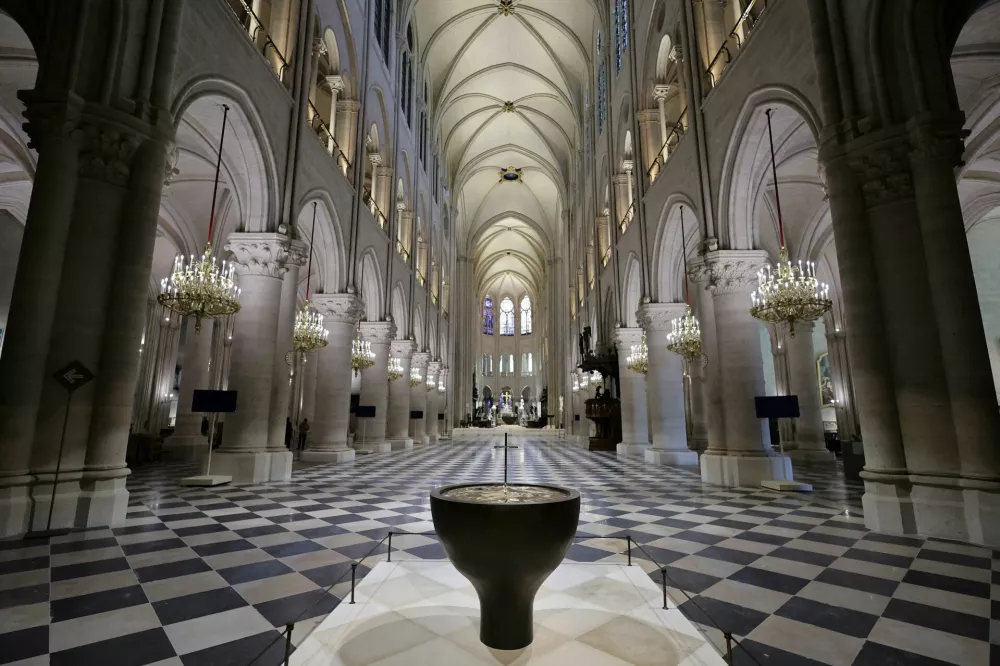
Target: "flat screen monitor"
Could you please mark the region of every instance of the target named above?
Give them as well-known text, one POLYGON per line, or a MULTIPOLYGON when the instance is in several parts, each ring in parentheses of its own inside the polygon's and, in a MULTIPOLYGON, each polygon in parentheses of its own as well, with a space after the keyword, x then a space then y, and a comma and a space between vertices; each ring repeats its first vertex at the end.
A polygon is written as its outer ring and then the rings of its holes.
POLYGON ((237 400, 237 391, 209 390, 196 390, 193 392, 192 407, 192 412, 197 413, 232 413, 236 412, 237 400))
POLYGON ((754 398, 757 418, 763 419, 768 418, 798 418, 800 414, 798 399, 794 394, 789 396, 759 396, 754 398))

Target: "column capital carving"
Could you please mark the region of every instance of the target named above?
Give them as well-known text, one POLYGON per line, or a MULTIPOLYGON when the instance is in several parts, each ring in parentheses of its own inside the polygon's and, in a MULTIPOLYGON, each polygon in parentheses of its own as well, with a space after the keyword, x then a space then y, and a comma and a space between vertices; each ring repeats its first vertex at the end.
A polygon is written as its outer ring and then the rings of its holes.
POLYGON ((620 327, 615 329, 615 339, 619 349, 619 358, 623 360, 630 346, 639 344, 646 332, 641 328, 632 328, 620 327))
POLYGON ((371 163, 374 167, 379 167, 382 162, 382 158, 379 153, 375 152, 376 153, 369 153, 368 158, 371 163))
POLYGON ((396 327, 395 323, 390 321, 374 322, 364 321, 360 323, 360 330, 362 339, 375 344, 389 344, 394 339, 396 332, 396 327))
POLYGON ((429 361, 427 365, 427 377, 434 376, 436 377, 439 373, 441 369, 441 361, 429 361))
MULTIPOLYGON (((659 84, 654 86, 653 91, 653 96, 656 101, 666 100, 675 86, 672 86, 668 84, 659 84)), ((673 49, 670 55, 672 60, 673 49)))
POLYGON ((950 168, 954 168, 963 164, 964 138, 969 135, 969 131, 963 128, 964 119, 960 113, 957 117, 932 120, 915 118, 908 123, 909 136, 912 145, 911 158, 915 160, 940 160, 946 162, 950 168))
POLYGON ((658 109, 646 109, 644 110, 640 110, 637 114, 637 118, 640 124, 656 124, 659 120, 659 113, 658 109))
POLYGON ((683 55, 683 51, 676 45, 674 45, 668 54, 668 59, 678 63, 683 62, 684 58, 683 55))
POLYGON ((409 360, 413 355, 416 349, 415 341, 411 340, 393 340, 390 344, 390 351, 392 356, 403 359, 409 360))
POLYGON ((364 313, 364 305, 360 298, 353 294, 345 293, 335 294, 316 294, 311 297, 311 304, 324 316, 325 320, 330 322, 356 324, 364 313))
POLYGON ((430 360, 430 356, 429 352, 415 352, 412 357, 411 362, 411 367, 415 367, 421 370, 425 370, 429 364, 430 360))
POLYGON ((80 119, 77 129, 81 138, 78 172, 81 177, 105 181, 118 186, 127 186, 130 175, 131 163, 136 151, 145 137, 138 132, 123 125, 92 117, 88 115, 80 119))
POLYGON ((17 91, 17 97, 25 104, 24 113, 26 120, 22 127, 29 137, 29 147, 39 151, 43 145, 47 137, 60 137, 65 138, 70 137, 80 120, 83 103, 83 99, 72 93, 68 93, 67 99, 50 100, 42 98, 41 93, 33 89, 17 91))
POLYGON ((707 282, 707 286, 712 295, 717 295, 743 292, 748 293, 757 287, 757 272, 768 263, 768 253, 763 250, 716 250, 705 254, 703 258, 689 267, 689 275, 694 282, 707 282))
POLYGON ((342 92, 345 89, 346 85, 342 76, 340 75, 330 75, 325 77, 326 82, 332 91, 342 92))
POLYGON ((279 278, 283 277, 289 257, 290 240, 286 235, 275 233, 234 233, 229 236, 225 249, 229 251, 234 255, 233 259, 238 275, 250 275, 279 278))
POLYGON ((288 246, 288 251, 285 263, 286 267, 292 266, 296 266, 300 267, 305 265, 308 258, 308 246, 304 241, 296 239, 290 239, 288 246))
POLYGON ((393 167, 382 165, 376 167, 376 175, 379 177, 391 177, 393 172, 393 167))
POLYGON ((627 173, 617 173, 612 178, 612 182, 616 185, 629 185, 629 180, 627 173))
POLYGON ((327 47, 325 41, 320 37, 315 37, 312 41, 312 56, 317 57, 327 53, 327 47))
POLYGON ((909 161, 912 150, 911 145, 906 136, 897 136, 864 149, 852 151, 848 158, 848 163, 857 176, 868 208, 872 208, 893 203, 913 196, 913 187, 909 161))
POLYGON ((684 315, 687 305, 683 303, 647 303, 640 306, 636 314, 638 322, 648 335, 654 331, 665 332, 671 330, 671 321, 684 315))

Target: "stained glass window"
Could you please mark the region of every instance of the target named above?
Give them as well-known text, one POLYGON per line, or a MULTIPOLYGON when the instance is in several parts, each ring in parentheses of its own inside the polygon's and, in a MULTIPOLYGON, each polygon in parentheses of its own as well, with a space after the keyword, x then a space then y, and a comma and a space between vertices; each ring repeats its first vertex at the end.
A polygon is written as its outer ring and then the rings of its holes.
POLYGON ((493 372, 493 360, 491 354, 483 354, 481 364, 482 365, 481 372, 482 376, 487 377, 492 376, 493 372))
POLYGON ((532 333, 532 317, 531 302, 528 295, 524 295, 521 301, 521 327, 520 331, 521 335, 527 335, 532 333))
POLYGON ((613 10, 614 14, 615 45, 616 71, 620 71, 623 60, 623 56, 628 44, 628 7, 627 0, 612 0, 614 4, 613 10))
POLYGON ((509 297, 505 297, 500 304, 500 336, 514 336, 514 306, 513 302, 509 297))
POLYGON ((487 335, 494 335, 494 318, 493 301, 490 296, 486 296, 484 301, 483 316, 483 333, 487 335))

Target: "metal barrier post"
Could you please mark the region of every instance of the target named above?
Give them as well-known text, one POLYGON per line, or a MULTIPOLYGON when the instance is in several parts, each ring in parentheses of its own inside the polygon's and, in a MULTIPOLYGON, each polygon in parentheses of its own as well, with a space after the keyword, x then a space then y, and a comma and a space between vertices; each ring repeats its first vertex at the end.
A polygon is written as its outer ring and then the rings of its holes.
POLYGON ((357 563, 351 563, 351 595, 350 604, 355 604, 355 587, 356 573, 357 563))
POLYGON ((732 641, 733 639, 731 632, 723 632, 724 637, 726 641, 726 655, 727 663, 731 666, 733 665, 732 641))
POLYGON ((631 559, 632 553, 632 547, 631 549, 632 544, 630 535, 627 535, 627 546, 628 566, 632 565, 631 559))
POLYGON ((387 558, 387 562, 391 562, 391 556, 392 540, 393 532, 389 530, 388 535, 388 543, 387 558))
POLYGON ((665 568, 661 568, 662 583, 663 593, 663 609, 666 610, 668 609, 667 593, 666 589, 667 587, 667 576, 665 568))
POLYGON ((286 631, 285 654, 284 662, 285 666, 288 666, 292 650, 292 634, 294 627, 294 623, 286 624, 286 631))

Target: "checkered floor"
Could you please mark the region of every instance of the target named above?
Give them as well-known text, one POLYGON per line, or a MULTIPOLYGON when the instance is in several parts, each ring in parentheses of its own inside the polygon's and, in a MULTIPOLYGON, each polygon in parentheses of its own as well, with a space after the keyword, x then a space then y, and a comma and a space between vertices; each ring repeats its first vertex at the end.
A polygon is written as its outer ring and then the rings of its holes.
MULTIPOLYGON (((131 502, 126 526, 50 539, 0 543, 0 663, 135 665, 278 665, 284 653, 280 633, 285 624, 296 620, 296 643, 349 593, 350 564, 373 549, 389 530, 412 533, 393 540, 394 557, 437 559, 445 555, 435 539, 415 534, 432 531, 427 490, 447 483, 500 478, 504 453, 487 443, 453 443, 365 457, 350 465, 296 469, 291 484, 182 489, 175 481, 192 470, 181 465, 141 468, 129 480, 131 502)), ((552 482, 578 488, 584 498, 578 540, 567 557, 577 561, 618 560, 627 533, 666 569, 670 594, 717 645, 723 643, 715 626, 732 632, 742 645, 735 652, 736 664, 1000 664, 1000 552, 946 542, 867 533, 860 512, 860 486, 843 483, 837 469, 799 473, 817 486, 812 496, 792 496, 754 489, 729 490, 702 484, 696 470, 666 467, 524 438, 510 454, 511 479, 552 482)), ((384 554, 384 544, 357 569, 361 576, 384 554)), ((652 563, 639 562, 658 583, 662 574, 652 563)))

